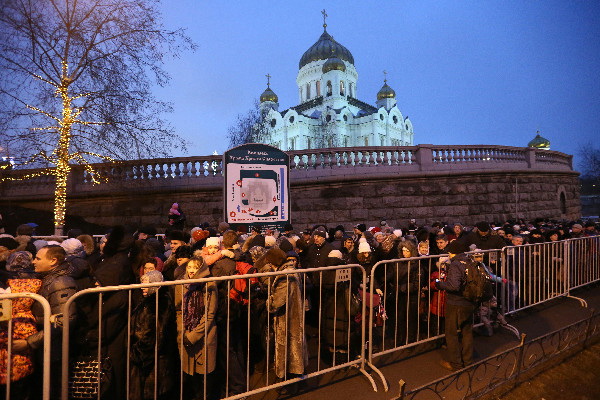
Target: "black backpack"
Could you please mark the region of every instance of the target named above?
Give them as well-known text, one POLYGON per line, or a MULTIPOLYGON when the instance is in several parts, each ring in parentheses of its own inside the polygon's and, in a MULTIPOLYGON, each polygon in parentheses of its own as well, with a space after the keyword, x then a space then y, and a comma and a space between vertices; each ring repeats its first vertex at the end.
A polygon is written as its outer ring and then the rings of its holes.
POLYGON ((481 303, 489 300, 494 296, 493 283, 490 275, 487 271, 482 263, 470 260, 465 270, 466 277, 462 295, 468 300, 475 303, 481 303))

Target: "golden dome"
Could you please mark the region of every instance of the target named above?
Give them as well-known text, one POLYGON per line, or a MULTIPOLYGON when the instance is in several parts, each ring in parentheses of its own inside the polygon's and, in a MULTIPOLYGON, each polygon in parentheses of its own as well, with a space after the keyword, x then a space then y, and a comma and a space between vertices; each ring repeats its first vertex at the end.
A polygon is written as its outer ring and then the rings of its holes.
POLYGON ((385 79, 384 84, 377 94, 377 100, 381 100, 387 98, 395 98, 396 95, 394 90, 388 85, 387 86, 387 82, 385 79))
POLYGON ((334 55, 328 59, 327 60, 324 64, 322 68, 322 72, 325 73, 334 70, 346 71, 346 67, 344 63, 341 59, 334 55))
POLYGON ((550 148, 550 142, 548 139, 541 137, 538 130, 536 137, 528 143, 528 147, 531 147, 541 149, 549 150, 550 148))
POLYGON ((299 69, 311 62, 319 60, 326 60, 333 56, 335 56, 344 61, 354 64, 354 60, 352 55, 349 50, 339 43, 330 35, 325 30, 316 43, 313 44, 303 55, 299 63, 299 69))
POLYGON ((268 86, 266 90, 261 94, 260 98, 260 102, 266 102, 268 101, 276 103, 278 102, 278 98, 276 94, 271 90, 269 86, 268 86))

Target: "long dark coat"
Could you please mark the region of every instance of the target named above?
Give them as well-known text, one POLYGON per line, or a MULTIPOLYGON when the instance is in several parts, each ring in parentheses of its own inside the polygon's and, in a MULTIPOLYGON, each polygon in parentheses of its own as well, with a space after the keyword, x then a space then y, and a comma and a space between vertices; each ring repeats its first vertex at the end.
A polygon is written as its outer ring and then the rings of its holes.
POLYGON ((154 399, 155 375, 157 379, 157 398, 168 398, 178 376, 176 366, 176 325, 173 301, 168 288, 160 288, 158 292, 144 297, 132 312, 131 321, 132 326, 130 357, 130 385, 129 394, 131 400, 154 399), (158 314, 156 305, 158 295, 158 314))

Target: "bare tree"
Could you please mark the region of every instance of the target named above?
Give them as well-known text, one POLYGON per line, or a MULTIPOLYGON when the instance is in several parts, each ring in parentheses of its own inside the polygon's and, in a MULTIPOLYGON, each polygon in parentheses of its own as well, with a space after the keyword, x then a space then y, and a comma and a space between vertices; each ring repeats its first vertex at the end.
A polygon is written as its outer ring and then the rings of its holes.
POLYGON ((311 127, 312 136, 314 139, 314 145, 310 146, 316 149, 321 148, 330 148, 337 147, 340 145, 338 137, 335 130, 335 119, 328 114, 322 113, 319 124, 315 126, 311 127), (328 122, 327 118, 330 117, 328 122))
POLYGON ((249 143, 264 143, 269 144, 271 136, 270 131, 270 121, 267 121, 267 117, 268 109, 261 109, 259 101, 255 99, 253 106, 246 113, 238 115, 234 124, 228 128, 228 132, 227 136, 230 148, 249 143))
POLYGON ((579 162, 579 166, 583 177, 590 179, 596 180, 600 180, 600 149, 596 148, 592 142, 588 142, 580 146, 578 150, 579 162))
POLYGON ((3 144, 22 164, 44 168, 23 177, 46 175, 55 176, 55 226, 60 232, 65 218, 67 180, 73 164, 82 164, 96 183, 101 181, 90 162, 100 160, 109 161, 132 158, 143 158, 152 155, 167 156, 171 150, 184 146, 184 142, 172 134, 172 129, 163 118, 163 113, 170 111, 170 105, 157 100, 151 93, 152 84, 165 85, 170 78, 162 68, 165 57, 195 46, 181 30, 169 31, 162 26, 157 0, 1 0, 0 5, 0 122, 0 128, 6 137, 3 144))

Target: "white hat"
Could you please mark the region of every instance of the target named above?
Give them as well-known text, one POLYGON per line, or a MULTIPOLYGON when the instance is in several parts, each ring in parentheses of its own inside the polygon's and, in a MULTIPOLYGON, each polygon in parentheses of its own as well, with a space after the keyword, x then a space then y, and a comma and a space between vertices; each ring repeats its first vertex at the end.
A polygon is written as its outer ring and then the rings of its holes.
POLYGON ((206 239, 206 242, 205 246, 207 247, 212 246, 220 246, 219 238, 217 237, 210 237, 206 239))
POLYGON ((359 240, 359 244, 366 243, 367 243, 367 239, 363 237, 362 236, 359 240))
POLYGON ((342 255, 341 251, 337 250, 332 250, 328 255, 328 257, 342 259, 343 255, 342 255))
POLYGON ((271 247, 275 246, 276 242, 276 238, 275 237, 271 235, 267 235, 266 237, 265 235, 265 247, 271 247))
POLYGON ((371 249, 368 243, 367 244, 365 240, 365 242, 361 242, 359 245, 358 252, 360 253, 371 252, 371 249))
POLYGON ((59 245, 64 249, 68 256, 69 255, 76 254, 82 252, 83 250, 83 246, 81 242, 77 239, 75 238, 69 238, 65 240, 59 245))
POLYGON ((401 229, 397 229, 393 231, 393 234, 397 237, 402 237, 402 231, 401 229))

